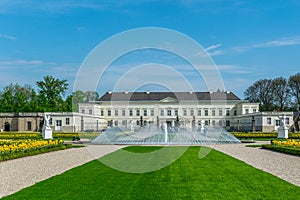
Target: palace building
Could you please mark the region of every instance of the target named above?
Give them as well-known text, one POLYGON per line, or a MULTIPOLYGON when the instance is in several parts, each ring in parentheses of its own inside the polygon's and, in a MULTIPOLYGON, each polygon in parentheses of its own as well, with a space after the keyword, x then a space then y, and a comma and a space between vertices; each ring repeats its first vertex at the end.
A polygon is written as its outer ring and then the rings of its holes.
POLYGON ((286 125, 289 126, 292 124, 293 112, 283 113, 259 112, 259 103, 251 103, 242 100, 230 91, 222 92, 150 92, 114 92, 110 91, 101 96, 98 102, 79 104, 79 113, 94 114, 98 116, 103 117, 105 126, 110 127, 116 126, 126 128, 132 125, 136 127, 142 126, 151 123, 161 127, 165 122, 170 127, 176 126, 187 129, 199 128, 202 122, 207 127, 221 127, 227 130, 246 131, 275 131, 278 127, 279 115, 286 114, 286 125))
MULTIPOLYGON (((55 112, 46 114, 51 116, 50 125, 53 131, 62 132, 100 131, 109 127, 113 127, 128 128, 132 127, 137 128, 149 124, 155 125, 159 128, 163 127, 165 123, 171 128, 177 127, 188 130, 197 129, 202 126, 209 127, 218 127, 233 131, 257 131, 268 132, 277 131, 280 124, 280 116, 285 116, 285 125, 292 128, 294 123, 293 116, 293 112, 259 112, 259 103, 252 103, 242 100, 230 91, 222 92, 152 92, 148 91, 144 92, 115 92, 109 91, 99 98, 97 102, 79 103, 79 112, 55 112)), ((0 130, 5 131, 40 131, 43 125, 44 113, 0 113, 0 130)))

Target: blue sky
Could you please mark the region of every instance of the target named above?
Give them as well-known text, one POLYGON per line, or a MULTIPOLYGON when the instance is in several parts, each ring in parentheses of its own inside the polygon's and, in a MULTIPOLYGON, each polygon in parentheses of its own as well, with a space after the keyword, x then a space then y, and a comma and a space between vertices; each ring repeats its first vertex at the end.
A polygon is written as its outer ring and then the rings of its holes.
MULTIPOLYGON (((67 79, 71 86, 80 65, 92 49, 101 42, 113 35, 129 29, 144 27, 161 27, 176 30, 189 36, 201 44, 211 56, 219 69, 225 84, 225 88, 234 92, 243 99, 243 91, 255 81, 261 78, 274 78, 280 76, 287 77, 299 72, 300 56, 300 2, 296 0, 277 1, 245 0, 186 0, 176 1, 136 0, 114 1, 76 0, 72 1, 62 0, 58 1, 34 0, 0 0, 0 88, 12 82, 21 84, 28 83, 32 85, 46 75, 52 75, 61 79, 67 79)), ((138 54, 118 62, 119 65, 129 65, 140 58, 138 54)), ((113 87, 107 80, 106 84, 98 85, 100 94, 113 87)), ((170 65, 182 65, 182 63, 176 63, 172 58, 172 62, 164 61, 170 65)), ((149 54, 147 58, 152 59, 157 55, 149 54)))

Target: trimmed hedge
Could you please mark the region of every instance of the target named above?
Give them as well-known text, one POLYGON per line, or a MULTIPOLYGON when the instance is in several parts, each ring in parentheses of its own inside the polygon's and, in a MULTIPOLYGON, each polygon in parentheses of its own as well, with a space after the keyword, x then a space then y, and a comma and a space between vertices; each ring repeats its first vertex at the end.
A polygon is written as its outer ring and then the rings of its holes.
MULTIPOLYGON (((247 133, 239 132, 231 132, 231 134, 237 138, 276 138, 278 137, 278 133, 276 132, 270 132, 272 133, 268 132, 264 133, 265 132, 251 132, 247 133)), ((289 138, 292 139, 300 139, 300 133, 289 133, 289 138)))
POLYGON ((280 152, 294 155, 299 156, 300 156, 300 148, 294 147, 289 147, 283 146, 273 145, 265 144, 267 145, 262 145, 263 150, 264 149, 267 149, 280 152))

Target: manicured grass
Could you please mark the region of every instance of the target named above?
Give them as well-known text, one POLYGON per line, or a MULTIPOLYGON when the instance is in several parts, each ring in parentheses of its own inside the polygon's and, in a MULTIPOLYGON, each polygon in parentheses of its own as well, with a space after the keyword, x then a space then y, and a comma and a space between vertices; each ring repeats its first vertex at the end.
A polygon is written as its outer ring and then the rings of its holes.
MULTIPOLYGON (((93 161, 30 187, 4 199, 131 199, 231 199, 298 199, 300 195, 300 187, 297 187, 269 174, 254 168, 242 162, 217 151, 213 150, 207 156, 202 159, 198 158, 200 147, 190 147, 185 154, 172 164, 160 170, 148 173, 140 174, 135 174, 120 172, 105 166, 98 161, 93 161)), ((145 152, 152 151, 160 147, 129 147, 130 152, 145 152)), ((182 147, 167 147, 170 148, 184 148, 182 147)))

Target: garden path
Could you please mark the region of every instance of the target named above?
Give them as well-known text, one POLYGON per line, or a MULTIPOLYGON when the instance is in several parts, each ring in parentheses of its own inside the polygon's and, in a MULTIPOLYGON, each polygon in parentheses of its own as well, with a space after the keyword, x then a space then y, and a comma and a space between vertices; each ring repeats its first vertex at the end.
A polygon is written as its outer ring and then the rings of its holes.
MULTIPOLYGON (((242 161, 256 168, 264 171, 274 175, 282 179, 295 185, 300 186, 300 157, 281 153, 260 148, 246 147, 247 144, 241 143, 243 144, 234 144, 220 145, 210 146, 213 148, 224 153, 242 161)), ((267 143, 265 142, 257 142, 260 143, 267 143)))
POLYGON ((0 198, 16 192, 22 189, 33 185, 38 182, 42 181, 51 177, 62 173, 68 170, 83 164, 112 152, 125 146, 105 145, 90 145, 86 148, 74 148, 37 155, 6 161, 0 162, 0 198))

